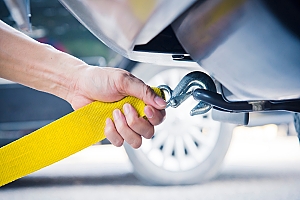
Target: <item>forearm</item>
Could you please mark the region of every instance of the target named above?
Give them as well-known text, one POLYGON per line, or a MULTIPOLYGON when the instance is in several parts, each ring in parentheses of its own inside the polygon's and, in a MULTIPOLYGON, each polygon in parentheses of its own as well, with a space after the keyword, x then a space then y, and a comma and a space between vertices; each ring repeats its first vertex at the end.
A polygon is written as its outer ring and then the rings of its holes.
POLYGON ((0 21, 0 77, 29 86, 30 87, 53 94, 67 100, 68 94, 76 82, 74 78, 79 69, 87 67, 85 63, 78 59, 65 53, 59 51, 48 45, 40 43, 21 33, 0 21))

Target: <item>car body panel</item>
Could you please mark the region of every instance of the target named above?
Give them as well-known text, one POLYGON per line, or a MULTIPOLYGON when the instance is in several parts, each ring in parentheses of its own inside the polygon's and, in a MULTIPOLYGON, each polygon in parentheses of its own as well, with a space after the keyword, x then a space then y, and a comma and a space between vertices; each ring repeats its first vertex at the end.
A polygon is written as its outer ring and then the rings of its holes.
POLYGON ((113 1, 109 3, 105 1, 92 1, 86 0, 82 1, 60 0, 64 5, 95 35, 108 46, 122 55, 132 60, 151 63, 176 66, 179 62, 181 66, 189 66, 192 62, 185 62, 189 56, 194 60, 214 78, 221 83, 223 88, 222 92, 224 97, 230 101, 286 100, 300 98, 300 83, 299 79, 300 69, 300 41, 298 36, 283 24, 268 5, 266 0, 221 0, 199 1, 142 1, 138 4, 133 1, 113 1), (182 55, 178 55, 169 50, 165 52, 157 52, 150 50, 136 51, 135 47, 152 41, 163 32, 167 26, 171 27, 183 48, 182 55), (133 9, 140 9, 145 12, 143 20, 138 20, 138 15, 134 14, 133 9), (146 4, 152 5, 146 7, 147 12, 144 11, 146 4), (140 8, 136 7, 141 4, 145 4, 140 8), (184 59, 173 59, 178 57, 184 59))
POLYGON ((252 1, 234 0, 217 1, 213 0, 195 4, 191 9, 186 12, 178 19, 173 24, 174 31, 182 45, 195 61, 196 61, 223 85, 223 95, 230 101, 236 101, 245 100, 249 101, 262 100, 273 100, 296 99, 300 98, 300 39, 277 19, 268 7, 263 1, 251 0, 252 1), (231 2, 233 6, 225 6, 231 2))
MULTIPOLYGON (((59 0, 79 21, 106 45, 121 55, 130 59, 143 62, 168 63, 173 63, 172 54, 168 53, 153 53, 137 51, 134 51, 134 46, 139 45, 146 44, 164 29, 192 4, 196 2, 195 0, 126 0, 116 1, 100 0, 96 1, 90 0, 59 0)), ((195 65, 195 63, 188 63, 191 65, 195 65)))

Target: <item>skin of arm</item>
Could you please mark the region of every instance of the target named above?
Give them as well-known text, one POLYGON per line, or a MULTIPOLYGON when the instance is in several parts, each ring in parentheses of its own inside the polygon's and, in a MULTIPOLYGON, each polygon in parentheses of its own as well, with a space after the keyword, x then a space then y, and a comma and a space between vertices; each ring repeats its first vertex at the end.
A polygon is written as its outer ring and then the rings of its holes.
POLYGON ((144 110, 148 120, 138 117, 136 110, 129 104, 124 104, 124 114, 118 109, 113 111, 114 122, 110 119, 106 120, 105 134, 112 144, 116 146, 121 146, 124 140, 134 148, 139 148, 142 142, 142 137, 151 138, 154 133, 154 126, 160 124, 163 120, 165 116, 165 109, 166 104, 164 100, 156 95, 151 88, 125 70, 106 67, 102 68, 88 65, 82 61, 66 53, 60 51, 49 45, 38 42, 1 21, 0 22, 0 77, 22 84, 35 89, 55 95, 69 102, 75 110, 88 104, 96 100, 106 102, 110 102, 117 101, 129 95, 134 96, 144 101, 147 105, 144 110))

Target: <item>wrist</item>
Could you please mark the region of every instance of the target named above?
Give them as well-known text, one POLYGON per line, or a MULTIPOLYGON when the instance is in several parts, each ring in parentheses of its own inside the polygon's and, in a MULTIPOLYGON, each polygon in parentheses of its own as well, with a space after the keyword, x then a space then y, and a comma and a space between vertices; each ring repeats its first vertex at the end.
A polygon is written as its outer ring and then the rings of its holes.
POLYGON ((36 47, 40 50, 39 55, 34 58, 36 59, 30 59, 31 61, 30 66, 32 66, 30 70, 27 74, 27 78, 22 80, 21 84, 23 84, 41 91, 49 93, 68 101, 68 97, 73 91, 76 86, 77 79, 79 76, 81 69, 86 68, 88 65, 79 59, 68 54, 60 51, 49 45, 40 43, 36 47))
MULTIPOLYGON (((72 99, 78 89, 78 81, 80 77, 89 66, 84 62, 81 60, 66 53, 58 51, 59 50, 54 49, 54 52, 55 50, 57 55, 56 58, 55 63, 55 67, 53 67, 53 71, 49 74, 49 76, 44 78, 50 80, 49 91, 45 91, 51 93, 67 101, 70 103, 70 99, 72 99)), ((52 68, 52 66, 48 67, 52 68)))
POLYGON ((77 81, 75 80, 81 68, 88 68, 88 65, 82 61, 66 53, 60 51, 47 44, 40 43, 0 21, 0 77, 22 84, 41 91, 47 92, 67 100, 70 92, 73 90, 77 81))

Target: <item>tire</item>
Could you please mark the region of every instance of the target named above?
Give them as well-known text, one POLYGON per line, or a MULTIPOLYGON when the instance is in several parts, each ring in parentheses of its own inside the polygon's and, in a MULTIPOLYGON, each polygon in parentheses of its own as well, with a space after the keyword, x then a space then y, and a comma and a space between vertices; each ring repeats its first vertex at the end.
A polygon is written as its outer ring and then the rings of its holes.
POLYGON ((295 113, 294 116, 294 123, 296 131, 298 135, 299 143, 300 141, 300 113, 295 113))
MULTIPOLYGON (((170 108, 167 109, 167 118, 162 124, 156 127, 154 137, 149 140, 143 140, 142 146, 138 149, 133 149, 127 144, 123 145, 134 168, 134 173, 138 178, 147 183, 153 185, 178 185, 193 184, 205 181, 211 179, 217 174, 229 147, 234 126, 218 122, 212 120, 210 113, 193 117, 189 116, 189 112, 197 103, 191 98, 176 109, 170 108)), ((132 72, 135 75, 140 78, 151 86, 157 86, 163 84, 167 84, 173 89, 184 75, 191 71, 186 68, 171 68, 138 63, 132 72)))

